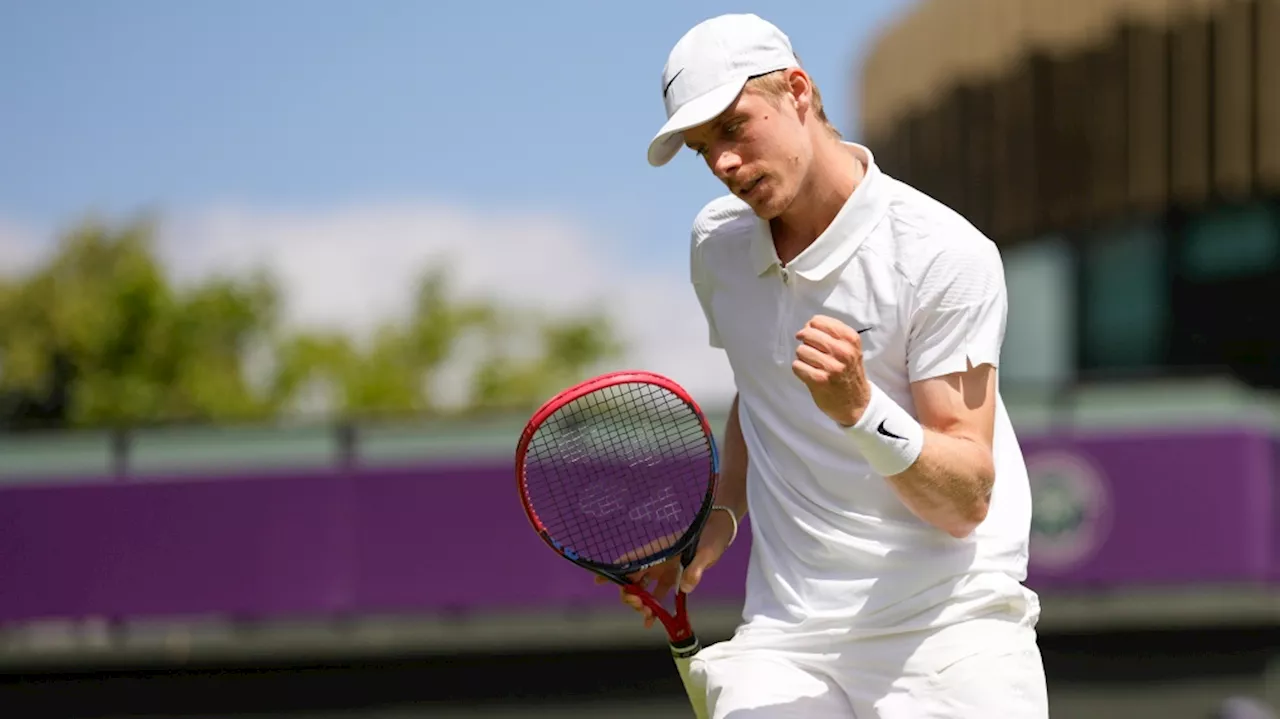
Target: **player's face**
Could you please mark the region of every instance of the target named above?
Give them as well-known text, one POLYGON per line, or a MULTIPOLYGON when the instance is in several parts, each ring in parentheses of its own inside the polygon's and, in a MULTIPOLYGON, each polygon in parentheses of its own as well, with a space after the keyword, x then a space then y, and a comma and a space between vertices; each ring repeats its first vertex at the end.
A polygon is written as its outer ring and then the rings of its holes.
POLYGON ((793 96, 768 98, 748 88, 724 113, 711 122, 684 132, 685 143, 701 156, 715 175, 730 191, 750 205, 756 214, 766 220, 776 218, 788 208, 799 192, 812 157, 813 146, 805 126, 800 120, 793 96))

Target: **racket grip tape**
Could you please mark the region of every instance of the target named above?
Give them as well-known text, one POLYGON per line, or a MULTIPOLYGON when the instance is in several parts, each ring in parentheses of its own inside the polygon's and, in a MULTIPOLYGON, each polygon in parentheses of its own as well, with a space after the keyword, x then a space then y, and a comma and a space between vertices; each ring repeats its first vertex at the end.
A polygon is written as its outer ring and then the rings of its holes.
POLYGON ((708 719, 709 715, 706 706, 705 688, 691 676, 690 666, 693 658, 701 648, 699 640, 694 635, 678 643, 674 643, 670 645, 672 655, 696 719, 708 719))

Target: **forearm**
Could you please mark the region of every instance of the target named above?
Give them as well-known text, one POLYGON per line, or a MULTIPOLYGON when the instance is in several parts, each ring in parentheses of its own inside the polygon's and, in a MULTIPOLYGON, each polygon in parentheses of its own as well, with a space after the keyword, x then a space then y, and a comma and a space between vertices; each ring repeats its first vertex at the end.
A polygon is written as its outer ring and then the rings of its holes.
POLYGON ((932 423, 927 417, 922 423, 873 385, 868 403, 856 423, 849 427, 850 436, 876 471, 886 478, 905 505, 921 519, 958 538, 968 536, 986 517, 995 473, 989 435, 974 429, 975 424, 944 420, 955 413, 937 410, 955 399, 949 396, 944 400, 932 398, 932 423))
POLYGON ((739 398, 735 395, 726 425, 721 460, 721 471, 716 496, 716 503, 731 508, 740 522, 746 516, 748 509, 746 486, 748 455, 738 416, 739 398))
POLYGON ((990 499, 995 473, 990 450, 972 439, 953 436, 925 428, 922 451, 915 462, 904 471, 886 478, 902 501, 916 516, 958 538, 969 535, 985 518, 990 499))

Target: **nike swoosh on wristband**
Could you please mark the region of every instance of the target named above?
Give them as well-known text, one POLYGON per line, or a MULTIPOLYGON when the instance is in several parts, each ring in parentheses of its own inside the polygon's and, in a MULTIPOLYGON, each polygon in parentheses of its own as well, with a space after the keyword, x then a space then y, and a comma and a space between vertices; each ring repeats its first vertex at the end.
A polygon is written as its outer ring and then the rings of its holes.
POLYGON ((882 435, 892 438, 901 440, 905 440, 906 438, 895 434, 886 429, 885 422, 883 419, 877 428, 877 432, 882 435))

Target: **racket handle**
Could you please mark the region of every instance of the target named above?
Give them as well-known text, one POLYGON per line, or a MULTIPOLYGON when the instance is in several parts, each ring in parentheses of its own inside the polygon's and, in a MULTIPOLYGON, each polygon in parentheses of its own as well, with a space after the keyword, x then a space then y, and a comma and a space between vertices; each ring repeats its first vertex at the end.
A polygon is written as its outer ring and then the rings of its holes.
POLYGON ((708 719, 709 715, 706 706, 705 689, 694 680, 691 675, 690 666, 693 658, 701 648, 699 641, 695 636, 691 636, 678 644, 671 644, 671 652, 684 688, 689 699, 696 719, 708 719))

